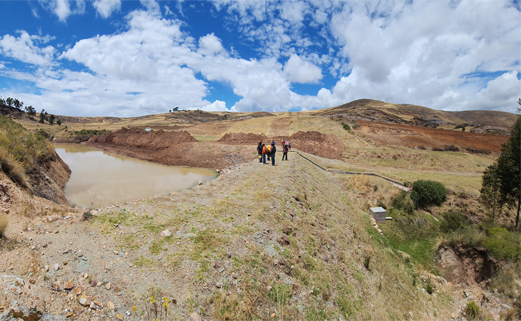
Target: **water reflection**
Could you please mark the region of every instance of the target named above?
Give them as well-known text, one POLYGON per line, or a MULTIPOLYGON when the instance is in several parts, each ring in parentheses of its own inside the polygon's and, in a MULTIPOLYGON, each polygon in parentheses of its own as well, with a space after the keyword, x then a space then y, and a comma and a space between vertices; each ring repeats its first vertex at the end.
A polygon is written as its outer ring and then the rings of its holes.
POLYGON ((70 204, 90 208, 103 207, 114 204, 119 204, 133 200, 171 192, 196 185, 199 181, 206 182, 216 177, 215 172, 206 169, 166 166, 112 154, 97 150, 87 146, 76 144, 55 144, 56 153, 68 164, 72 172, 70 179, 65 188, 65 194, 70 204))

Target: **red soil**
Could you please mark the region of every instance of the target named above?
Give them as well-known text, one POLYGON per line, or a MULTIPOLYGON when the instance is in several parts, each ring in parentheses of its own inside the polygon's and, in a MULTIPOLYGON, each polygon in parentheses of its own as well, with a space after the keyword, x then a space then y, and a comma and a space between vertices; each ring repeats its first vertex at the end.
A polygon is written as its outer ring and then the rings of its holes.
POLYGON ((365 121, 357 121, 360 126, 359 131, 372 140, 384 145, 390 145, 410 147, 414 148, 421 146, 428 148, 442 148, 446 145, 454 145, 463 149, 471 148, 489 150, 493 152, 500 152, 502 144, 508 140, 508 137, 502 136, 456 131, 432 128, 424 127, 417 127, 405 125, 365 121))

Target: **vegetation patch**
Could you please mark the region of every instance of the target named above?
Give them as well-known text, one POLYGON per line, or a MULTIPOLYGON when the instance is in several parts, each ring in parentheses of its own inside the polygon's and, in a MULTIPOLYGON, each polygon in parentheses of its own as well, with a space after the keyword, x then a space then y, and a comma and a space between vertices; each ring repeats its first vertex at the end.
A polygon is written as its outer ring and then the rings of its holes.
POLYGON ((422 208, 434 205, 439 206, 446 201, 447 195, 447 190, 443 184, 439 182, 430 180, 418 180, 413 183, 413 189, 411 193, 411 199, 414 201, 416 208, 422 208))
POLYGON ((0 215, 0 238, 6 237, 5 236, 5 232, 8 226, 9 221, 6 215, 0 215))
POLYGON ((487 250, 491 254, 498 259, 503 260, 516 260, 520 258, 521 252, 521 233, 511 233, 504 228, 495 227, 487 230, 487 234, 488 238, 484 241, 483 245, 487 250))
POLYGON ((2 171, 16 183, 25 188, 30 188, 30 184, 27 177, 28 173, 36 168, 38 164, 54 156, 54 147, 44 136, 28 132, 24 127, 7 117, 0 115, 0 163, 2 171))

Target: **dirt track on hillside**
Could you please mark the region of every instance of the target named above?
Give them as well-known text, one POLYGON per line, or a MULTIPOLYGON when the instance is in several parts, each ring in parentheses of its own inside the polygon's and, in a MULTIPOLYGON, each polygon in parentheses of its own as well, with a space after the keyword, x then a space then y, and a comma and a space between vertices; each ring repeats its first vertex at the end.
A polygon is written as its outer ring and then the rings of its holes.
POLYGON ((509 137, 475 133, 455 131, 440 129, 393 124, 365 121, 357 121, 360 126, 359 131, 372 140, 381 144, 402 146, 414 148, 421 146, 428 148, 442 148, 446 145, 454 145, 464 149, 471 148, 489 150, 493 152, 501 152, 501 145, 507 141, 509 137))

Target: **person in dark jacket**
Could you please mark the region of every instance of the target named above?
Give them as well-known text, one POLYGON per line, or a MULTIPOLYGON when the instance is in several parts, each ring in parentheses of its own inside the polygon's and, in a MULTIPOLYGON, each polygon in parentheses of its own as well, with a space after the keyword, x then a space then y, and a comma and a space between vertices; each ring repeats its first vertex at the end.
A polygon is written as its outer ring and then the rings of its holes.
POLYGON ((272 166, 275 166, 275 157, 276 149, 274 140, 271 144, 271 154, 272 166))
POLYGON ((282 161, 284 160, 288 160, 287 157, 288 152, 289 148, 289 145, 285 144, 283 144, 282 150, 283 152, 282 161))
POLYGON ((263 141, 259 142, 257 149, 259 161, 259 163, 262 163, 262 149, 263 147, 262 142, 263 141))

